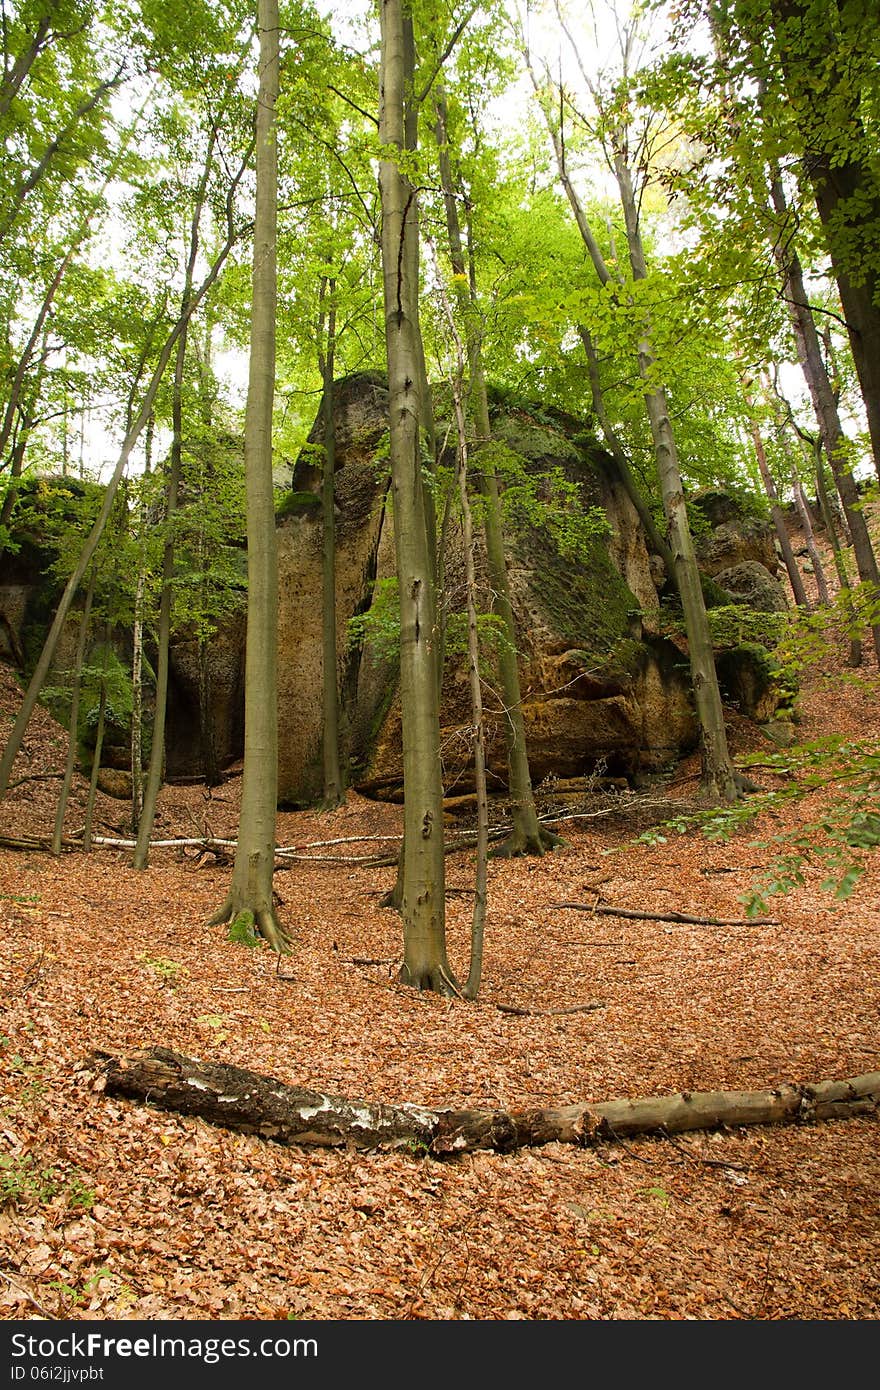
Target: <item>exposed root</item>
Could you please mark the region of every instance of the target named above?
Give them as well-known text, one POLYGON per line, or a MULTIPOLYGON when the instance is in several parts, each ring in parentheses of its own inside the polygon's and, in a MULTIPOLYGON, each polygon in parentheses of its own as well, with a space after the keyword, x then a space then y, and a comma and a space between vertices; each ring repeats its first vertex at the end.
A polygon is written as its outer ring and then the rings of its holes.
POLYGON ((260 933, 274 951, 281 955, 291 954, 292 948, 290 938, 278 920, 273 909, 262 909, 255 914, 255 923, 260 933))
POLYGON ((289 936, 278 920, 274 910, 264 908, 256 911, 236 906, 230 894, 222 905, 207 921, 207 926, 219 926, 234 920, 244 912, 249 911, 255 928, 271 948, 281 955, 291 954, 292 946, 289 936))
POLYGON ((490 858, 512 858, 530 855, 539 857, 559 847, 565 846, 566 841, 542 824, 536 834, 528 834, 515 826, 509 836, 489 852, 490 858))
POLYGON ((229 895, 218 910, 209 917, 206 925, 210 927, 222 925, 230 921, 233 915, 233 907, 231 895, 229 895))
POLYGON ((463 998, 462 991, 454 977, 443 966, 435 966, 414 975, 404 961, 398 973, 398 982, 421 991, 431 991, 448 998, 454 997, 463 998))

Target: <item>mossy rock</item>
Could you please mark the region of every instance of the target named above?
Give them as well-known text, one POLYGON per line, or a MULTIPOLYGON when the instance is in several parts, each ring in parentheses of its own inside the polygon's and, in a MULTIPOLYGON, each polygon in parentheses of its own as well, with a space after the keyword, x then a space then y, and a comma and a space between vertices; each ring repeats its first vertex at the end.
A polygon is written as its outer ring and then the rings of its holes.
POLYGON ((792 673, 765 647, 757 643, 743 643, 719 653, 716 658, 716 669, 722 695, 739 709, 741 713, 757 722, 765 724, 783 710, 790 711, 796 691, 796 684, 792 673))
POLYGON ((288 517, 316 517, 320 515, 322 507, 322 497, 316 493, 308 491, 291 491, 286 493, 276 506, 275 512, 276 520, 282 520, 288 517))
POLYGON ((550 629, 584 653, 584 665, 608 662, 617 649, 619 659, 624 655, 618 645, 626 638, 638 646, 634 630, 640 623, 639 603, 613 564, 607 547, 597 542, 590 547, 590 552, 576 566, 559 554, 538 527, 516 538, 516 553, 530 568, 532 594, 550 629))

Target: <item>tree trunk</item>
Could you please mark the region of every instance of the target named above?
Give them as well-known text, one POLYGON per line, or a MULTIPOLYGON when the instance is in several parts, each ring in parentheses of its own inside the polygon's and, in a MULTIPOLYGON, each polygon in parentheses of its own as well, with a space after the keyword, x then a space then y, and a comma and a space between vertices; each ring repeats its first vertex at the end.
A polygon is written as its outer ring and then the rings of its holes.
MULTIPOLYGON (((106 703, 106 683, 102 676, 100 690, 95 745, 93 754, 83 833, 83 851, 88 854, 91 849, 94 812, 98 779, 100 772, 105 725, 106 703)), ((105 637, 105 651, 109 636, 109 632, 105 637)))
MULTIPOLYGON (((865 229, 880 225, 880 186, 875 161, 875 150, 864 123, 865 93, 860 89, 852 55, 841 50, 835 30, 836 6, 829 0, 771 0, 774 32, 790 107, 796 119, 804 147, 804 170, 812 188, 838 286, 854 363, 864 401, 876 470, 880 476, 880 276, 875 243, 868 240, 865 229)), ((865 12, 865 42, 870 43, 869 32, 873 16, 865 12)))
MULTIPOLYGON (((151 754, 133 864, 138 870, 146 868, 158 794, 161 786, 165 762, 165 738, 173 597, 174 539, 178 492, 182 468, 183 407, 182 402, 189 320, 188 315, 178 339, 172 391, 172 424, 173 432, 165 511, 166 537, 163 554, 163 571, 158 630, 158 658, 151 754)), ((195 193, 180 313, 185 316, 192 294, 193 281, 200 241, 200 225, 212 166, 216 135, 213 131, 208 141, 204 168, 195 193)))
POLYGON ((799 568, 791 544, 783 513, 779 503, 778 492, 768 464, 765 447, 757 423, 753 420, 749 423, 757 462, 764 489, 770 504, 771 516, 796 605, 809 611, 810 607, 799 568))
POLYGON ((258 23, 260 44, 256 158, 257 183, 252 282, 251 341, 245 423, 245 454, 248 568, 247 630, 245 664, 245 741, 240 822, 230 895, 210 921, 215 925, 250 913, 257 928, 277 952, 289 952, 290 943, 276 916, 273 895, 277 801, 277 556, 272 465, 272 435, 276 350, 277 152, 275 126, 279 81, 279 24, 277 0, 259 0, 258 23))
POLYGON ((455 363, 451 378, 451 385, 457 440, 457 478, 461 510, 466 584, 468 676, 471 701, 476 807, 476 861, 469 972, 461 994, 472 1001, 477 998, 481 981, 487 902, 488 854, 488 801, 482 692, 476 596, 475 541, 468 487, 468 442, 463 400, 467 355, 440 277, 439 267, 436 267, 437 292, 455 347, 455 363))
POLYGON ((88 228, 88 221, 80 227, 78 236, 62 260, 46 291, 29 337, 23 349, 9 387, 2 421, 0 425, 0 455, 1 459, 11 434, 27 371, 36 345, 50 312, 55 297, 74 255, 84 239, 88 228))
MULTIPOLYGON (((517 653, 517 631, 509 590, 498 481, 490 451, 476 449, 479 484, 484 500, 484 537, 494 613, 501 619, 506 640, 501 645, 498 660, 503 706, 503 726, 508 772, 508 788, 512 825, 512 835, 492 853, 497 856, 511 857, 523 854, 540 855, 562 843, 560 838, 539 822, 529 766, 517 653)), ((475 405, 477 439, 484 445, 491 441, 491 427, 482 354, 482 340, 476 298, 477 285, 473 241, 469 240, 469 267, 465 261, 457 203, 457 191, 451 164, 445 94, 439 87, 435 95, 436 131, 450 255, 458 307, 465 326, 472 395, 475 405)))
POLYGON ((674 559, 666 540, 662 537, 644 497, 633 476, 629 460, 620 438, 609 420, 605 407, 599 371, 599 359, 591 336, 584 325, 579 325, 577 330, 583 344, 587 359, 593 409, 614 466, 616 476, 638 515, 651 550, 662 559, 669 578, 674 580, 674 559))
MULTIPOLYGON (((132 650, 131 776, 132 780, 131 821, 132 830, 136 837, 143 806, 143 663, 144 641, 144 611, 146 592, 146 570, 145 533, 152 520, 149 508, 141 507, 138 520, 140 535, 138 569, 134 601, 132 650)), ((152 466, 152 449, 155 419, 151 413, 146 424, 144 454, 144 474, 149 476, 152 466)))
POLYGON ((845 559, 837 532, 836 523, 832 508, 826 479, 822 443, 819 439, 815 452, 817 492, 827 536, 830 544, 841 593, 850 627, 849 638, 850 647, 849 664, 854 669, 861 667, 863 657, 862 644, 854 618, 854 606, 852 600, 852 591, 845 559))
POLYGON ((209 659, 210 647, 210 639, 200 635, 198 639, 197 672, 198 684, 200 753, 203 778, 208 787, 218 786, 223 781, 217 753, 213 712, 213 691, 209 659))
POLYGON ((792 458, 791 475, 792 491, 795 505, 803 532, 808 553, 815 577, 819 604, 825 608, 830 604, 830 596, 822 562, 816 543, 807 500, 793 459, 792 458))
POLYGON ((823 564, 817 547, 808 503, 801 480, 797 456, 783 411, 784 401, 777 387, 768 381, 764 385, 765 395, 773 410, 777 436, 789 463, 789 472, 794 502, 801 524, 810 560, 813 566, 819 604, 824 607, 829 606, 831 600, 823 564))
MULTIPOLYGON (((404 959, 399 978, 415 987, 447 993, 458 991, 446 955, 445 910, 445 874, 440 747, 438 657, 439 636, 435 590, 435 556, 430 552, 422 475, 421 440, 423 362, 418 325, 418 193, 394 158, 381 159, 379 176, 382 216, 381 238, 386 344, 389 386, 389 420, 395 544, 400 601, 400 678, 404 775, 404 836, 401 910, 404 928, 404 959)), ((401 0, 383 0, 380 76, 380 139, 383 149, 408 154, 413 147, 411 100, 414 62, 411 21, 401 0)))
POLYGON ((340 730, 337 661, 335 507, 335 475, 336 461, 334 395, 336 322, 335 294, 336 284, 332 278, 328 283, 323 279, 321 288, 322 308, 319 324, 319 362, 323 385, 322 405, 324 446, 322 481, 322 644, 323 690, 322 750, 323 772, 323 806, 332 810, 344 801, 342 774, 340 764, 340 730), (326 291, 330 301, 326 321, 326 349, 321 346, 324 332, 323 300, 326 291))
POLYGON ((159 1046, 119 1058, 97 1051, 80 1064, 79 1072, 95 1075, 94 1088, 109 1096, 133 1099, 282 1144, 372 1150, 407 1149, 415 1155, 445 1157, 481 1149, 505 1153, 554 1142, 586 1147, 648 1134, 664 1135, 716 1128, 828 1120, 876 1114, 880 1103, 880 1072, 808 1084, 782 1084, 767 1090, 694 1092, 524 1111, 431 1109, 411 1104, 387 1105, 308 1090, 228 1064, 199 1061, 159 1046))
MULTIPOLYGON (((638 352, 640 374, 646 386, 644 398, 651 429, 663 503, 674 562, 677 588, 681 599, 696 707, 700 729, 703 791, 709 798, 732 802, 738 798, 738 788, 728 748, 724 718, 702 585, 687 515, 676 445, 663 388, 654 387, 653 354, 647 330, 640 340, 638 352)), ((635 282, 648 279, 639 223, 639 216, 630 170, 620 150, 615 151, 615 170, 627 232, 629 258, 635 282)))
MULTIPOLYGON (((835 394, 823 360, 820 342, 813 317, 807 301, 800 262, 794 253, 788 260, 788 286, 791 317, 799 359, 816 415, 821 436, 851 537, 856 565, 861 582, 880 589, 880 574, 857 489, 847 459, 846 441, 840 419, 835 394)), ((875 651, 880 662, 880 625, 871 627, 875 651)))
POLYGON ((85 656, 94 590, 95 577, 92 571, 87 589, 80 621, 72 683, 66 764, 57 806, 52 843, 52 854, 61 855, 64 818, 75 766, 78 736, 79 707, 83 664, 85 656))
POLYGON ((187 335, 185 330, 179 338, 172 393, 172 416, 173 434, 166 491, 165 508, 166 537, 163 552, 163 566, 157 637, 157 660, 155 698, 150 759, 137 834, 137 843, 133 858, 133 867, 142 871, 148 864, 150 839, 154 822, 158 795, 161 787, 165 756, 165 730, 169 673, 171 623, 172 617, 174 556, 174 533, 181 468, 182 444, 182 389, 187 335))
MULTIPOLYGON (((652 438, 673 563, 674 577, 682 605, 701 745, 703 791, 708 798, 733 802, 739 790, 730 757, 701 578, 687 516, 677 451, 663 389, 654 386, 653 358, 647 322, 638 347, 639 372, 645 386, 644 399, 652 438)), ((631 173, 620 147, 618 133, 611 131, 615 174, 626 226, 629 258, 634 280, 646 280, 647 272, 631 173)), ((613 281, 579 198, 567 174, 563 140, 542 100, 542 109, 555 152, 560 177, 584 244, 603 287, 613 281)), ((536 75, 526 53, 531 79, 540 101, 541 93, 536 75)))
POLYGON ((37 21, 28 47, 17 55, 11 67, 4 67, 4 74, 0 84, 0 120, 4 117, 29 73, 36 58, 46 43, 52 18, 51 11, 46 11, 37 21))

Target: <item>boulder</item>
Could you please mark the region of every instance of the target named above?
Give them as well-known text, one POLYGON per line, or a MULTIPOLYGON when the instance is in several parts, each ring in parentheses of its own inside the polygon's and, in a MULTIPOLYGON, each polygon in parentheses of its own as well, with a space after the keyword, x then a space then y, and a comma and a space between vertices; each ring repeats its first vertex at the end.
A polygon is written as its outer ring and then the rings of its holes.
POLYGON ((731 493, 718 487, 696 492, 690 504, 694 520, 695 546, 699 563, 704 572, 714 577, 744 562, 759 562, 775 577, 779 567, 773 528, 769 521, 758 516, 731 493))
POLYGON ((734 602, 761 612, 783 612, 788 610, 789 604, 785 591, 766 566, 754 560, 746 560, 728 569, 717 572, 714 576, 716 583, 728 593, 734 602))
POLYGON ((758 643, 744 643, 716 653, 716 668, 722 697, 742 714, 758 723, 765 724, 774 719, 780 710, 789 711, 792 694, 790 682, 784 669, 768 650, 758 643))

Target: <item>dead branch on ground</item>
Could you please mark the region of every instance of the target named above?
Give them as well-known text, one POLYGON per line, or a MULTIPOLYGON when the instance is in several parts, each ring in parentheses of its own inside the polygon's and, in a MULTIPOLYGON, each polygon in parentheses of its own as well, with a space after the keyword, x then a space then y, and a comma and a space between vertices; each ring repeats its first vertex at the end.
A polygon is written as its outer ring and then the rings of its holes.
POLYGON ((559 909, 569 909, 596 915, 614 916, 632 920, 657 921, 691 925, 729 927, 756 926, 778 926, 782 924, 776 919, 749 918, 743 919, 724 919, 697 916, 676 912, 664 913, 632 910, 598 903, 593 905, 570 902, 554 902, 548 906, 559 909))

